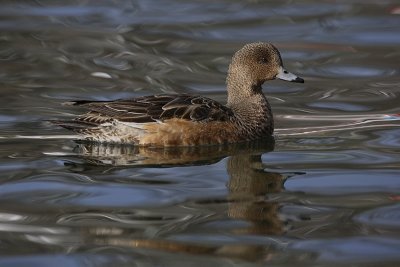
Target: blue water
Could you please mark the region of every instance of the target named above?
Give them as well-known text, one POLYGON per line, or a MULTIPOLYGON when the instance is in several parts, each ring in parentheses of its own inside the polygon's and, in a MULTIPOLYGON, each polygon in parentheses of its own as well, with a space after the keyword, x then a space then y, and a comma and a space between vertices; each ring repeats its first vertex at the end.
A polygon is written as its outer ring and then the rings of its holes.
POLYGON ((205 266, 398 266, 400 262, 400 138, 399 79, 400 7, 398 1, 179 1, 3 1, 0 6, 0 266, 205 266), (61 103, 77 99, 108 100, 160 93, 192 93, 205 95, 222 102, 226 100, 225 77, 232 54, 244 44, 257 41, 272 42, 279 48, 286 68, 306 80, 303 85, 271 80, 263 87, 273 109, 276 128, 275 139, 220 147, 146 149, 129 146, 78 144, 71 133, 45 121, 51 119, 66 119, 84 111, 61 103))

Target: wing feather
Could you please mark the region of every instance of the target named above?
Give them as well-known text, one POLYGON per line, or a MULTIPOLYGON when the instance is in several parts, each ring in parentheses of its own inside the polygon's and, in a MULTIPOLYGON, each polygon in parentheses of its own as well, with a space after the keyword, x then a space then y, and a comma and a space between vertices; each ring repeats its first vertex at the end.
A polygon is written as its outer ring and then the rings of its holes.
POLYGON ((77 104, 90 110, 90 112, 82 116, 90 116, 93 112, 98 114, 98 115, 122 121, 136 122, 140 123, 147 122, 162 121, 168 119, 177 118, 195 121, 227 121, 232 115, 232 111, 228 108, 212 99, 200 96, 180 95, 155 95, 126 100, 119 100, 107 102, 87 102, 77 104))

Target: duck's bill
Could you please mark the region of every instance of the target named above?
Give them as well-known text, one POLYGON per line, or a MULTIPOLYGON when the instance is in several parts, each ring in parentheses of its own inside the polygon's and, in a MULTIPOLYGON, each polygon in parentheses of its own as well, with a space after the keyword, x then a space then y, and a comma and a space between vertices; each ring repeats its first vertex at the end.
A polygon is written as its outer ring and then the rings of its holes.
POLYGON ((301 78, 295 75, 294 74, 287 71, 282 67, 281 67, 276 77, 278 79, 284 80, 287 81, 300 83, 304 83, 304 79, 301 78))

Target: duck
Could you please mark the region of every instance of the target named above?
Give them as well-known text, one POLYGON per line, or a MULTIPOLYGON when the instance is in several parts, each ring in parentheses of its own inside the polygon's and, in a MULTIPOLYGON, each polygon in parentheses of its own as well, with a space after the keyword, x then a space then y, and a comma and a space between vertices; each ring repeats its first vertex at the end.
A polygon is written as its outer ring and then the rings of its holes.
POLYGON ((262 85, 267 81, 277 79, 291 82, 304 83, 303 79, 294 74, 287 71, 283 66, 281 55, 277 48, 270 43, 256 42, 245 45, 234 54, 229 65, 226 81, 227 93, 227 101, 225 105, 205 96, 186 94, 162 94, 146 96, 129 99, 122 99, 110 101, 91 101, 83 100, 71 102, 69 104, 85 108, 87 112, 70 120, 56 120, 51 122, 78 134, 80 140, 101 143, 130 144, 139 146, 158 147, 213 145, 234 143, 254 140, 273 135, 274 129, 274 121, 271 107, 262 90, 262 85))

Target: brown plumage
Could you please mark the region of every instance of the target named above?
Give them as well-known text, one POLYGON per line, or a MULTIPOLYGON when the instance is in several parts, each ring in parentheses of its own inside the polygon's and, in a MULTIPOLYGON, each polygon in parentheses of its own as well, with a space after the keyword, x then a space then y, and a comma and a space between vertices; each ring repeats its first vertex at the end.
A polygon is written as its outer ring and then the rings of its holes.
POLYGON ((225 106, 209 98, 184 94, 178 95, 160 95, 148 96, 125 100, 107 101, 77 101, 72 104, 86 108, 90 111, 69 121, 52 121, 56 124, 81 134, 84 140, 113 143, 127 143, 146 146, 182 146, 229 143, 247 140, 254 140, 266 135, 271 135, 274 129, 272 112, 269 104, 262 91, 261 85, 266 81, 277 78, 294 82, 304 82, 302 79, 284 70, 279 52, 273 45, 266 43, 254 43, 246 45, 234 55, 228 71, 227 82, 228 100, 225 106))

